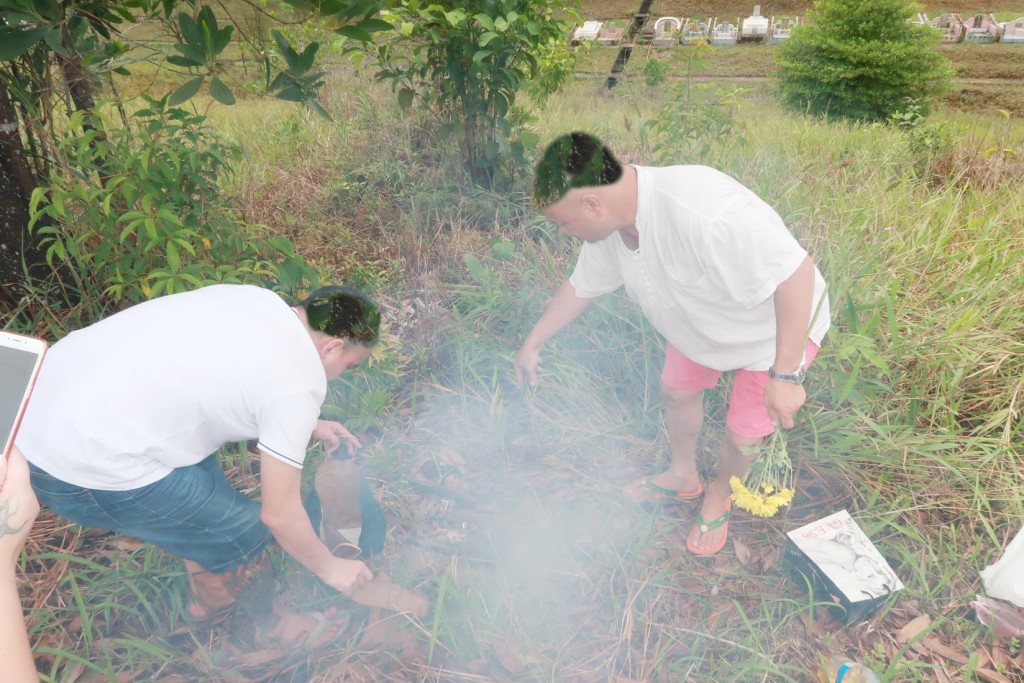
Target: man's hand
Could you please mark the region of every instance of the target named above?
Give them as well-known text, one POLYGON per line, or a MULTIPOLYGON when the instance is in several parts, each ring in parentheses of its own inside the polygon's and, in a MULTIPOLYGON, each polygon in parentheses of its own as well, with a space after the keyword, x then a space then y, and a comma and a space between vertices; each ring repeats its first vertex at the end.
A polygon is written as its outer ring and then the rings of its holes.
POLYGON ((765 392, 765 404, 770 417, 773 422, 781 422, 783 428, 789 429, 793 427, 796 413, 806 400, 806 393, 802 385, 776 380, 769 379, 765 392))
POLYGON ((357 449, 362 446, 358 439, 339 423, 334 421, 318 420, 317 425, 312 435, 312 438, 322 441, 324 445, 325 453, 329 455, 335 451, 342 442, 344 442, 349 454, 353 455, 357 449))
POLYGON ((338 558, 334 558, 325 571, 320 574, 320 578, 328 585, 351 598, 354 589, 373 579, 373 574, 363 562, 355 560, 349 560, 338 558))
POLYGON ((518 353, 514 361, 518 384, 522 385, 524 379, 528 379, 530 386, 535 386, 537 382, 537 371, 541 362, 538 348, 527 342, 523 346, 518 353))

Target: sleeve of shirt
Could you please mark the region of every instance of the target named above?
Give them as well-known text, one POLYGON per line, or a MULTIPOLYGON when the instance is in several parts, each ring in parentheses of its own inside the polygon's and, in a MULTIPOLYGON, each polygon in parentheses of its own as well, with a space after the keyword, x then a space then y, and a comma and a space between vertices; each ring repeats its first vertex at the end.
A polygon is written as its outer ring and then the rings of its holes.
POLYGON ((747 308, 752 308, 762 303, 772 296, 779 285, 791 276, 808 255, 791 234, 780 217, 770 206, 755 198, 718 215, 705 236, 701 258, 713 283, 726 292, 732 300, 747 308))
POLYGON ((320 405, 311 394, 285 394, 276 397, 262 406, 259 417, 259 449, 276 458, 299 469, 303 466, 306 450, 319 417, 320 405))
MULTIPOLYGON (((578 297, 585 298, 594 298, 614 291, 623 285, 623 279, 614 255, 610 251, 610 246, 606 240, 595 243, 585 243, 581 249, 573 272, 569 279, 578 297)), ((621 239, 614 233, 609 239, 621 239)))

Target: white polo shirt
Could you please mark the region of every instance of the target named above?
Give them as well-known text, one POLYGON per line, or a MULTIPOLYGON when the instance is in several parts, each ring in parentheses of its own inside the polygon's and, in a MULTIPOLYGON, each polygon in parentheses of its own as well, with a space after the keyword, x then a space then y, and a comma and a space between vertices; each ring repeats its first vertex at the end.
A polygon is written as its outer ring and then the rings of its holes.
POLYGON ((60 340, 47 352, 16 442, 29 461, 63 481, 84 487, 107 490, 127 490, 158 481, 174 468, 196 464, 225 444, 258 437, 261 450, 300 469, 327 390, 326 375, 315 346, 295 312, 275 293, 255 286, 215 285, 138 304, 60 340))
MULTIPOLYGON (((636 226, 639 234, 639 250, 628 249, 617 232, 598 242, 583 245, 570 281, 578 297, 593 298, 624 286, 630 299, 637 303, 653 326, 678 350, 698 364, 721 371, 738 369, 767 370, 775 359, 776 325, 773 294, 778 286, 793 274, 807 255, 772 208, 736 180, 712 168, 700 166, 677 166, 660 168, 637 167, 638 207, 636 226)), ((824 280, 816 268, 811 314, 823 302, 811 328, 810 339, 819 345, 831 322, 824 280)))

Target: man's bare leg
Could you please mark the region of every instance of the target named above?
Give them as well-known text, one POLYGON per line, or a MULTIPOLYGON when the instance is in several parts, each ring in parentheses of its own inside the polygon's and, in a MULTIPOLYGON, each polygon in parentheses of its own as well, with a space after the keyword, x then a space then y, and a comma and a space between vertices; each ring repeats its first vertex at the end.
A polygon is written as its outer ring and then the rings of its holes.
POLYGON ((626 495, 637 500, 662 498, 643 483, 647 481, 656 486, 679 492, 699 492, 700 480, 696 465, 696 450, 699 434, 703 424, 704 414, 701 391, 692 391, 663 388, 665 421, 669 439, 670 455, 670 464, 668 469, 658 475, 633 482, 624 489, 626 495))
MULTIPOLYGON (((757 455, 746 454, 759 447, 763 440, 762 436, 754 438, 741 436, 727 428, 721 443, 719 465, 716 478, 707 485, 700 513, 703 520, 710 522, 724 514, 727 500, 731 494, 729 480, 733 475, 742 478, 757 455)), ((704 533, 691 531, 692 544, 699 549, 713 548, 721 544, 728 531, 723 526, 704 533)))

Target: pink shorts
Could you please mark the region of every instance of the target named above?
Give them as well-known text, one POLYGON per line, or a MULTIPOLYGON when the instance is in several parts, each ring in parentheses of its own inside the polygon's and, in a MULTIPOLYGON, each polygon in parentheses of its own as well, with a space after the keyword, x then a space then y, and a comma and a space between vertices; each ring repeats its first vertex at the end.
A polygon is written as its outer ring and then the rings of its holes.
MULTIPOLYGON (((736 370, 726 420, 727 427, 738 435, 751 438, 767 436, 775 430, 764 402, 765 389, 769 379, 767 371, 736 370)), ((661 376, 662 385, 667 388, 688 391, 698 391, 712 388, 717 384, 722 372, 699 365, 686 357, 671 344, 666 343, 664 367, 661 376)), ((814 342, 808 340, 805 352, 805 368, 811 364, 819 348, 814 342)))

